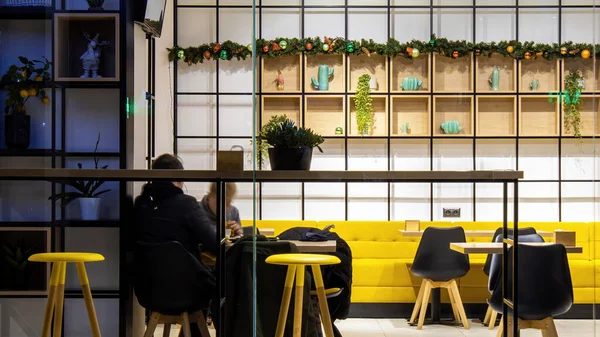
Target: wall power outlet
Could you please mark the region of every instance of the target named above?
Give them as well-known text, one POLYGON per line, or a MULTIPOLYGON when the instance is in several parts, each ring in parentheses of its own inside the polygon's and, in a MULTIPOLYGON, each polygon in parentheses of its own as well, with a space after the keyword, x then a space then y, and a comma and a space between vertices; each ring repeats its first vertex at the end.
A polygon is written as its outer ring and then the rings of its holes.
POLYGON ((459 208, 443 208, 443 217, 460 217, 461 209, 459 208))

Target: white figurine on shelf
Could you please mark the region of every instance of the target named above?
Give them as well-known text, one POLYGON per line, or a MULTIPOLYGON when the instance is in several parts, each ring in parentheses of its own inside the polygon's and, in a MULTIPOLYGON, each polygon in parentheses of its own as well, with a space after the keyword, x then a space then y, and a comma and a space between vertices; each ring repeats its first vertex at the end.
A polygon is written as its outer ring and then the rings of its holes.
POLYGON ((82 60, 83 72, 80 78, 90 78, 90 71, 91 73, 91 78, 101 78, 98 72, 100 61, 100 47, 105 46, 111 44, 107 41, 98 42, 99 34, 97 34, 92 40, 88 33, 84 32, 84 35, 89 42, 87 46, 87 51, 79 58, 82 60))

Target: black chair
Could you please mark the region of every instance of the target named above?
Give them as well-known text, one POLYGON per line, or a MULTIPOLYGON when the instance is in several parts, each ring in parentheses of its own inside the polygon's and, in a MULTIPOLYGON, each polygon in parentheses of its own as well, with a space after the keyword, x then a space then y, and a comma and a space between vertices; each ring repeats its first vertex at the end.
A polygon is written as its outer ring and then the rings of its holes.
POLYGON ((157 324, 164 324, 165 336, 168 336, 171 324, 181 324, 184 337, 192 337, 190 323, 197 323, 202 337, 210 337, 207 326, 202 310, 208 308, 215 291, 215 280, 210 270, 203 265, 178 242, 172 241, 163 243, 153 243, 137 242, 135 246, 134 255, 133 282, 134 290, 140 304, 150 312, 150 319, 144 337, 153 337, 157 324))
POLYGON ((422 329, 431 292, 435 288, 444 288, 448 289, 450 300, 456 320, 462 323, 466 330, 470 328, 464 309, 456 280, 468 273, 470 266, 468 255, 457 252, 450 249, 450 242, 466 242, 465 233, 462 227, 444 228, 427 227, 423 233, 411 270, 412 274, 423 279, 414 309, 409 322, 413 324, 419 312, 418 329, 422 329))
MULTIPOLYGON (((488 291, 492 294, 497 286, 501 286, 502 260, 502 254, 492 254, 490 272, 488 280, 488 291)), ((483 324, 488 324, 488 330, 494 330, 498 312, 494 311, 489 304, 483 324)), ((525 235, 518 235, 519 242, 544 242, 544 238, 537 234, 529 234, 525 235)), ((499 234, 495 236, 494 242, 498 243, 503 241, 502 234, 499 234)), ((512 233, 507 237, 511 239, 513 238, 512 233)))
MULTIPOLYGON (((550 337, 558 336, 554 323, 553 317, 567 312, 573 304, 573 288, 566 250, 563 245, 557 244, 538 246, 519 244, 518 265, 518 280, 519 284, 518 291, 518 325, 520 330, 529 328, 542 330, 542 335, 550 337)), ((494 311, 501 312, 503 308, 502 286, 496 286, 489 303, 494 311)), ((506 285, 506 294, 512 294, 512 281, 506 285)), ((512 262, 513 247, 508 250, 508 260, 512 262)), ((497 336, 503 336, 503 325, 501 321, 497 336)), ((512 280, 512 265, 510 265, 506 275, 512 280)), ((501 285, 501 273, 496 276, 496 283, 501 285)), ((512 317, 509 317, 509 328, 512 329, 512 317)))
MULTIPOLYGON (((527 228, 522 228, 518 229, 518 234, 519 236, 526 235, 537 234, 536 229, 532 227, 525 227, 527 228)), ((490 274, 490 270, 492 255, 494 254, 488 254, 483 269, 484 275, 489 276, 490 274)), ((502 234, 503 228, 502 227, 498 228, 497 228, 493 236, 492 237, 492 242, 496 242, 495 240, 499 235, 502 236, 502 234)), ((513 234, 513 229, 509 228, 507 232, 508 232, 508 236, 512 236, 513 234)))

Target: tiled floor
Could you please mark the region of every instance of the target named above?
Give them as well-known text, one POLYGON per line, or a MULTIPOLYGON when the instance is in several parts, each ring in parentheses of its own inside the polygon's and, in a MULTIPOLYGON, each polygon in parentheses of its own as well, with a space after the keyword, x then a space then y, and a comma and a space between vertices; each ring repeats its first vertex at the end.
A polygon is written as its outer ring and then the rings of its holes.
MULTIPOLYGON (((437 325, 429 325, 424 327, 422 331, 417 331, 415 327, 408 326, 405 319, 347 319, 349 320, 335 322, 344 337, 410 337, 414 336, 425 337, 495 337, 497 332, 497 328, 491 332, 480 324, 475 323, 471 323, 471 330, 465 330, 460 327, 452 327, 437 325)), ((558 333, 560 337, 600 337, 600 324, 596 333, 596 323, 591 320, 560 320, 556 322, 558 333)), ((521 337, 541 337, 541 332, 534 330, 522 330, 521 337)), ((173 328, 171 332, 171 337, 178 337, 179 328, 173 328)), ((158 326, 155 337, 162 337, 162 327, 158 326)), ((211 330, 211 336, 214 336, 214 330, 211 330)))

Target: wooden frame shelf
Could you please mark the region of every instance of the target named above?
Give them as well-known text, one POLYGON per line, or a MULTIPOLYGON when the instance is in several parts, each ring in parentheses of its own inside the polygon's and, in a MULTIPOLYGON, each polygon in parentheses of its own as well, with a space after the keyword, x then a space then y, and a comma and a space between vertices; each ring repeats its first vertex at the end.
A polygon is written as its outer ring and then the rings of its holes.
POLYGON ((473 70, 472 53, 468 57, 456 58, 456 59, 434 54, 433 85, 433 93, 473 93, 473 70))
POLYGON ((309 56, 305 55, 304 84, 305 93, 315 93, 319 92, 336 93, 346 93, 346 88, 345 70, 346 64, 346 55, 321 55, 309 56), (328 91, 321 91, 314 88, 311 82, 311 78, 318 79, 318 69, 320 65, 325 65, 333 67, 334 73, 330 79, 328 91))
POLYGON ((516 110, 517 112, 516 97, 513 95, 505 95, 483 96, 477 96, 477 113, 476 111, 477 130, 476 134, 479 136, 516 136, 517 125, 516 120, 516 110))
POLYGON ((411 137, 430 136, 431 106, 430 96, 426 95, 422 95, 418 96, 414 95, 409 96, 403 95, 405 96, 391 96, 391 135, 399 137, 411 137), (403 123, 408 123, 408 134, 403 134, 402 125, 403 123))
POLYGON ((434 96, 433 111, 433 136, 473 136, 473 96, 462 95, 460 96, 434 96), (441 128, 441 124, 447 121, 454 121, 458 121, 462 129, 458 134, 446 134, 441 128))
POLYGON ((371 92, 378 93, 388 93, 388 62, 386 56, 374 55, 369 57, 365 55, 359 56, 348 56, 348 92, 352 93, 356 92, 359 77, 364 74, 368 74, 377 80, 377 89, 371 89, 371 92))
POLYGON ((345 129, 345 100, 344 95, 319 95, 317 96, 305 96, 304 124, 306 128, 310 128, 317 133, 323 136, 330 137, 342 137, 346 134, 344 129, 342 134, 336 134, 336 128, 340 127, 345 129))
POLYGON ((261 88, 263 93, 273 93, 277 92, 292 93, 299 93, 302 91, 301 82, 303 69, 302 68, 302 54, 297 55, 287 56, 273 58, 269 58, 263 57, 261 62, 262 72, 262 84, 261 88), (284 81, 284 85, 283 90, 278 90, 276 80, 278 76, 278 71, 281 71, 284 81))
MULTIPOLYGON (((373 102, 373 107, 375 122, 372 136, 388 136, 388 126, 387 109, 388 105, 387 96, 372 96, 373 102)), ((348 116, 347 136, 361 136, 357 129, 356 118, 356 110, 354 102, 354 95, 348 95, 348 111, 349 117, 348 116)), ((372 135, 364 135, 364 137, 368 137, 372 135)))
POLYGON ((476 88, 477 92, 485 93, 489 92, 500 93, 512 93, 516 92, 517 68, 517 61, 511 57, 507 57, 497 54, 493 54, 490 56, 482 56, 476 57, 476 88), (499 82, 499 90, 496 91, 492 90, 489 79, 495 67, 500 67, 499 82))
POLYGON ((594 69, 595 60, 592 58, 587 59, 583 59, 578 57, 579 58, 574 58, 564 59, 562 63, 563 83, 561 83, 561 90, 564 90, 564 79, 566 76, 574 71, 581 71, 584 81, 584 87, 583 92, 595 92, 600 91, 600 74, 598 74, 598 66, 594 69))
MULTIPOLYGON (((600 136, 600 101, 599 103, 600 96, 592 95, 581 95, 582 104, 580 110, 581 117, 580 132, 582 136, 600 136)), ((561 130, 562 136, 572 137, 574 132, 566 132, 564 125, 564 113, 563 111, 561 122, 561 130)))
POLYGON ((555 99, 550 103, 547 96, 520 96, 519 129, 519 136, 559 136, 559 104, 557 99, 555 99))
POLYGON ((534 60, 523 60, 519 62, 519 92, 524 93, 529 92, 533 93, 540 92, 549 92, 558 91, 559 87, 559 60, 554 60, 536 59, 534 60), (532 80, 538 80, 538 90, 536 91, 532 90, 531 86, 532 80))
POLYGON ((289 118, 295 122, 297 126, 301 126, 302 101, 300 95, 262 95, 262 110, 261 114, 262 120, 262 125, 266 125, 273 115, 281 115, 285 114, 289 118))
POLYGON ((410 59, 400 56, 391 58, 391 93, 426 93, 430 92, 430 80, 431 76, 430 59, 430 54, 425 54, 418 58, 414 59, 410 59), (405 91, 400 86, 406 77, 415 77, 423 82, 418 91, 405 91))
POLYGON ((55 81, 92 82, 108 82, 120 80, 120 67, 119 14, 115 13, 55 13, 54 18, 54 39, 55 43, 53 65, 55 81), (101 78, 79 78, 83 73, 80 57, 87 49, 88 41, 83 34, 84 30, 92 38, 99 33, 99 41, 107 40, 110 44, 100 48, 101 53, 100 64, 98 72, 101 78))

